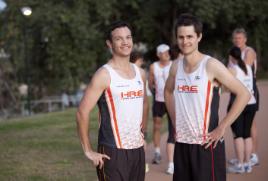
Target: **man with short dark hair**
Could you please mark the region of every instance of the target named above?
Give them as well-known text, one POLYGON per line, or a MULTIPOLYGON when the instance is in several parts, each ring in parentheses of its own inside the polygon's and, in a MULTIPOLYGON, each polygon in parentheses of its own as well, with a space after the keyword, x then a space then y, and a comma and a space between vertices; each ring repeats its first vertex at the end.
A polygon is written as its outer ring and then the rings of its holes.
POLYGON ((79 106, 77 113, 77 126, 78 132, 83 149, 86 156, 96 166, 99 180, 122 181, 143 181, 145 176, 145 158, 143 145, 144 143, 142 129, 146 113, 147 101, 145 87, 145 72, 129 61, 133 45, 131 30, 127 23, 119 21, 112 24, 108 30, 106 42, 107 46, 111 49, 112 55, 111 59, 95 73, 85 92, 84 96, 79 106), (92 110, 96 104, 98 104, 100 115, 100 121, 98 141, 98 152, 93 151, 88 134, 89 120, 92 110))
POLYGON ((183 14, 178 19, 175 29, 176 36, 178 45, 183 55, 183 59, 176 60, 172 65, 169 76, 166 83, 165 90, 165 99, 166 105, 176 129, 176 139, 174 155, 174 171, 173 180, 176 181, 180 180, 185 181, 226 181, 225 154, 223 136, 227 127, 238 117, 250 98, 250 94, 246 88, 235 78, 232 75, 222 63, 214 58, 199 52, 198 45, 202 38, 202 22, 195 17, 189 14, 183 14), (235 101, 227 115, 219 122, 218 118, 219 98, 219 84, 226 86, 230 91, 236 95, 235 101))

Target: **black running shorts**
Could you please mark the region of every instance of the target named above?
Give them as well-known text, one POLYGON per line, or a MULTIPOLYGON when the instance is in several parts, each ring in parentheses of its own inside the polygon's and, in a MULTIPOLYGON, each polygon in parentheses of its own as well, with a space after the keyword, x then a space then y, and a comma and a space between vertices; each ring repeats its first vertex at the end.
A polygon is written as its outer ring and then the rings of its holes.
POLYGON ((164 102, 162 102, 154 101, 153 106, 153 117, 158 117, 162 118, 165 114, 167 114, 168 122, 168 136, 167 143, 173 143, 174 145, 175 141, 175 129, 172 124, 172 121, 170 117, 166 108, 166 106, 164 102))
POLYGON ((211 147, 205 149, 205 146, 203 146, 196 144, 175 143, 174 158, 174 170, 173 181, 226 181, 226 173, 225 158, 225 154, 224 141, 219 141, 215 149, 211 147))
POLYGON ((103 168, 101 169, 100 170, 97 166, 97 173, 99 181, 144 181, 145 177, 145 158, 144 147, 142 147, 135 149, 119 149, 101 145, 101 146, 98 147, 98 152, 101 153, 108 155, 110 158, 110 160, 105 159, 103 168))

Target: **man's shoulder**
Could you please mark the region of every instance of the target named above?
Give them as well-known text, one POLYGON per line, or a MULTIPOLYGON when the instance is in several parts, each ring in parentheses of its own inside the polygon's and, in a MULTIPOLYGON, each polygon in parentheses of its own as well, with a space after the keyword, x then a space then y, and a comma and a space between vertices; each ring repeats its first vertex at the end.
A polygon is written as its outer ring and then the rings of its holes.
POLYGON ((213 70, 212 71, 216 69, 214 68, 221 67, 225 67, 226 68, 220 60, 214 57, 209 57, 206 65, 207 70, 209 71, 213 70))
POLYGON ((171 66, 173 67, 178 66, 178 63, 184 60, 182 59, 175 59, 174 61, 173 59, 171 66))
POLYGON ((104 67, 106 66, 103 66, 99 68, 94 74, 93 79, 99 83, 102 84, 103 82, 103 84, 107 83, 107 80, 110 80, 110 76, 109 72, 107 68, 104 67))
POLYGON ((204 55, 207 56, 207 60, 209 60, 206 62, 214 64, 216 61, 216 63, 221 62, 220 60, 216 58, 209 55, 204 55))
POLYGON ((246 46, 246 49, 255 51, 253 47, 250 46, 246 46))
POLYGON ((150 70, 153 70, 155 65, 158 64, 156 63, 160 61, 155 61, 151 63, 150 66, 150 70))
POLYGON ((183 59, 177 59, 173 61, 172 62, 170 69, 170 75, 175 76, 177 73, 178 65, 180 61, 183 61, 183 59))
POLYGON ((100 75, 101 76, 105 76, 109 75, 108 69, 107 69, 105 65, 101 67, 94 73, 100 75))
POLYGON ((157 64, 159 64, 160 61, 158 59, 157 61, 153 61, 151 64, 151 66, 153 66, 157 64))
POLYGON ((256 54, 256 53, 255 49, 249 46, 247 46, 246 49, 246 53, 252 53, 256 54))

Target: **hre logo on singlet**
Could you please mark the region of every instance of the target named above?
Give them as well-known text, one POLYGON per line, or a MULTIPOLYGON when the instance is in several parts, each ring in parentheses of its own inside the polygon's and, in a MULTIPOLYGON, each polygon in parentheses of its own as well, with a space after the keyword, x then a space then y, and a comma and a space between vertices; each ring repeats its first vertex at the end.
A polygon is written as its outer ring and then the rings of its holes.
POLYGON ((121 99, 125 100, 123 99, 129 99, 142 98, 143 96, 143 90, 139 90, 137 91, 131 91, 121 92, 121 99))
POLYGON ((191 86, 187 85, 178 85, 177 89, 179 93, 198 93, 198 86, 194 85, 191 86))

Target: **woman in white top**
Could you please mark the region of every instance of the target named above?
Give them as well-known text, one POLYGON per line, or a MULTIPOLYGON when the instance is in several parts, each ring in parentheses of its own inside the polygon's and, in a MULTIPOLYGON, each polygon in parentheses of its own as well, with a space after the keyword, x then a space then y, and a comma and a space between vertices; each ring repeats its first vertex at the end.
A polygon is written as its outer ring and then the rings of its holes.
MULTIPOLYGON (((234 173, 242 173, 246 172, 248 173, 252 171, 252 168, 250 162, 250 157, 252 150, 252 139, 250 133, 251 126, 256 112, 255 106, 256 100, 254 96, 253 85, 253 81, 252 70, 249 65, 245 64, 241 57, 241 50, 237 47, 233 47, 229 52, 229 58, 233 65, 229 69, 234 76, 246 87, 251 94, 251 97, 247 105, 239 116, 236 120, 231 126, 234 136, 234 143, 236 155, 238 161, 233 165, 228 168, 228 171, 234 173)), ((228 107, 228 112, 235 99, 235 95, 231 93, 230 99, 228 107)))

